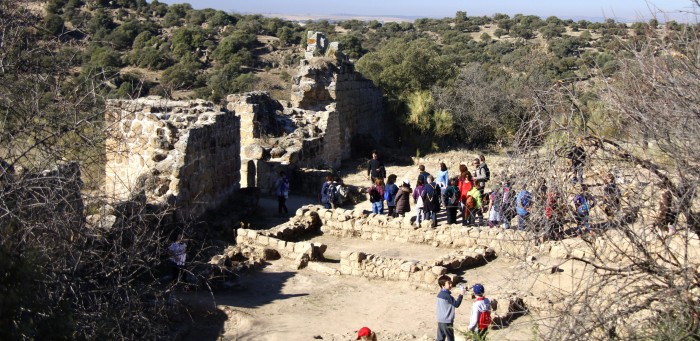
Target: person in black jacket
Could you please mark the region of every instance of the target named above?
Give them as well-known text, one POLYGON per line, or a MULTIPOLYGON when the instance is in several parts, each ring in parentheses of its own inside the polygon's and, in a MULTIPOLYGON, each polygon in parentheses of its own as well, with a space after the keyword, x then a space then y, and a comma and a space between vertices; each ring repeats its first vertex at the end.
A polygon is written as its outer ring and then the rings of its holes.
POLYGON ((369 180, 370 179, 373 185, 378 177, 384 179, 386 175, 385 167, 383 163, 379 158, 378 152, 375 149, 372 153, 372 159, 368 163, 367 175, 369 180))

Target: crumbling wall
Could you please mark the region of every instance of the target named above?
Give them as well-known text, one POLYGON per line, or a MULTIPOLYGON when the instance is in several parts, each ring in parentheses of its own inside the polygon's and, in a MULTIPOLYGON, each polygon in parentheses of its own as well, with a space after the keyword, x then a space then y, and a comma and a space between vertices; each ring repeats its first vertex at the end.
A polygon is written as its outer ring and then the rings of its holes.
POLYGON ((208 209, 217 207, 221 202, 240 187, 240 142, 239 118, 230 112, 220 110, 211 103, 203 100, 185 101, 172 101, 157 97, 147 97, 134 100, 108 100, 105 117, 108 130, 108 138, 106 143, 105 194, 113 200, 125 200, 137 193, 144 192, 149 202, 174 204, 185 215, 196 216, 208 209))

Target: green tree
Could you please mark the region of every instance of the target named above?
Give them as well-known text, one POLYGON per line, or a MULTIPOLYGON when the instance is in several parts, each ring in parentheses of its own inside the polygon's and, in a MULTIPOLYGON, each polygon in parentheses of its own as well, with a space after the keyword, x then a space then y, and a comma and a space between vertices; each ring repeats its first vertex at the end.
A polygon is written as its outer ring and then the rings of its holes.
POLYGON ((249 54, 248 49, 252 48, 256 44, 257 40, 255 35, 247 33, 243 31, 236 30, 229 35, 222 39, 212 54, 213 59, 221 63, 225 64, 231 61, 235 55, 241 56, 243 54, 249 54))
POLYGON ((398 98, 405 94, 421 90, 429 89, 434 85, 448 80, 453 70, 448 60, 439 54, 439 48, 433 41, 426 39, 420 39, 409 41, 402 39, 393 39, 385 44, 380 50, 366 54, 356 64, 358 71, 370 79, 394 98, 398 98))

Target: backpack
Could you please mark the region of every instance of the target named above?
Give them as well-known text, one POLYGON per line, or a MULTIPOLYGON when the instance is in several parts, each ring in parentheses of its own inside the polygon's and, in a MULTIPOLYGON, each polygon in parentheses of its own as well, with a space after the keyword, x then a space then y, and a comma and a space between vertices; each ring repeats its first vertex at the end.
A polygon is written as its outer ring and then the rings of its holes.
POLYGON ((340 197, 340 199, 344 199, 347 198, 348 194, 348 191, 346 187, 341 185, 338 185, 337 187, 337 191, 340 197))
POLYGON ((467 195, 465 203, 465 206, 470 209, 472 209, 474 208, 476 204, 476 200, 471 195, 467 195))
POLYGON ((451 193, 447 198, 446 203, 447 201, 448 206, 454 207, 458 205, 459 201, 459 191, 454 189, 454 187, 450 187, 451 191, 451 193))
POLYGON ((338 200, 337 189, 335 185, 331 184, 327 185, 326 194, 328 203, 333 204, 338 200))
POLYGON ((430 204, 429 208, 433 209, 439 209, 440 205, 439 189, 436 185, 435 187, 430 184, 429 183, 426 187, 424 192, 426 200, 424 200, 430 204))
POLYGON ((590 208, 587 200, 584 196, 579 194, 575 197, 574 201, 577 207, 576 209, 579 214, 586 214, 589 212, 590 208))
POLYGON ((376 186, 372 186, 368 192, 370 197, 370 202, 374 203, 375 202, 380 202, 382 199, 382 197, 379 192, 376 186))
MULTIPOLYGON (((484 330, 489 328, 489 327, 493 322, 492 318, 491 317, 491 313, 490 309, 485 311, 479 311, 478 328, 480 330, 484 330)), ((475 301, 480 301, 484 300, 484 297, 478 297, 475 301)))

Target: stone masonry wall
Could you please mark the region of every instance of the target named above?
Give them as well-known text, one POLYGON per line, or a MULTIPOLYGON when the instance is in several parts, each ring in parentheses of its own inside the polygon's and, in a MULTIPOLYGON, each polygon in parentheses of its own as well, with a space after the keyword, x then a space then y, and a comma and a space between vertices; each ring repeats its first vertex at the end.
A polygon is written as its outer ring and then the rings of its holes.
POLYGON ((200 100, 188 101, 173 101, 154 96, 132 100, 108 100, 105 117, 108 127, 108 139, 106 143, 105 193, 114 200, 124 200, 143 190, 150 202, 174 204, 179 208, 181 214, 196 216, 210 208, 214 208, 240 187, 240 163, 239 120, 233 113, 219 110, 210 102, 200 100))
MULTIPOLYGON (((549 241, 536 245, 534 233, 509 229, 481 227, 463 227, 459 225, 442 225, 435 229, 428 226, 431 222, 426 222, 419 228, 411 224, 410 218, 390 218, 385 215, 368 214, 360 210, 351 211, 340 208, 336 209, 327 209, 317 205, 309 205, 298 209, 297 215, 317 214, 321 221, 321 231, 325 234, 370 240, 385 240, 408 243, 426 244, 438 247, 461 249, 480 246, 492 249, 500 256, 506 256, 518 259, 523 259, 531 255, 548 256, 557 259, 567 259, 573 257, 584 259, 596 256, 612 263, 624 262, 627 258, 628 247, 624 246, 625 237, 622 231, 613 229, 605 231, 591 243, 577 238, 571 238, 558 241, 549 241)), ((689 248, 684 247, 685 243, 682 236, 673 236, 668 242, 676 257, 687 259, 700 271, 700 240, 696 238, 688 239, 689 248)), ((664 246, 651 239, 648 246, 652 251, 657 247, 660 253, 664 246)))

